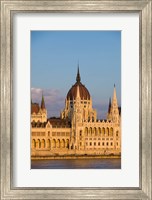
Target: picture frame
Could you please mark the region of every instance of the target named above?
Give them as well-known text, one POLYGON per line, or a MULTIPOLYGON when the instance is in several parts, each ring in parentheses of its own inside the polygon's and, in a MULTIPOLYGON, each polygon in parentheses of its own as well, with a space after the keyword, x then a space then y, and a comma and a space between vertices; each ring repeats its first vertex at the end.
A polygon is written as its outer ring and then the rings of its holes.
POLYGON ((152 140, 151 136, 152 126, 151 114, 152 116, 151 101, 151 90, 152 80, 151 82, 152 43, 151 39, 152 35, 151 29, 152 21, 151 11, 152 9, 150 0, 141 0, 115 1, 117 0, 109 1, 64 1, 66 0, 58 1, 21 1, 23 0, 9 1, 1 0, 1 69, 0 67, 1 75, 1 98, 0 103, 1 127, 1 142, 0 140, 1 148, 1 199, 152 199, 151 192, 151 146, 152 140), (140 105, 139 111, 140 113, 140 149, 139 153, 140 161, 139 165, 140 167, 140 186, 137 188, 65 188, 39 188, 35 187, 31 188, 15 188, 13 185, 13 170, 12 166, 13 158, 13 143, 14 139, 12 135, 13 127, 13 85, 13 30, 13 23, 12 25, 13 15, 18 12, 22 13, 45 12, 54 12, 58 13, 63 12, 105 12, 112 13, 116 12, 139 13, 140 17, 140 39, 139 43, 140 49, 139 55, 140 59, 140 81, 139 85, 140 95, 139 99, 140 105))

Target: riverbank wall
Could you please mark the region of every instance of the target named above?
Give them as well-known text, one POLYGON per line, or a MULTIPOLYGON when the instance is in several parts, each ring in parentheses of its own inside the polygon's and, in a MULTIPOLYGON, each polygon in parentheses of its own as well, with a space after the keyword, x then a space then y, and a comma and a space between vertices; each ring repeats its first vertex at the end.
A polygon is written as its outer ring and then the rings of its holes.
POLYGON ((84 151, 86 152, 78 150, 62 151, 49 151, 43 150, 45 151, 39 150, 41 151, 32 151, 31 154, 31 159, 33 160, 37 160, 54 159, 84 159, 101 158, 121 158, 121 154, 120 152, 115 150, 111 151, 84 151))
POLYGON ((107 158, 109 159, 109 158, 113 159, 114 158, 121 158, 121 156, 119 155, 64 155, 62 156, 31 156, 31 159, 34 160, 48 160, 55 159, 53 160, 68 159, 97 159, 102 158, 100 159, 105 158, 103 159, 107 158))

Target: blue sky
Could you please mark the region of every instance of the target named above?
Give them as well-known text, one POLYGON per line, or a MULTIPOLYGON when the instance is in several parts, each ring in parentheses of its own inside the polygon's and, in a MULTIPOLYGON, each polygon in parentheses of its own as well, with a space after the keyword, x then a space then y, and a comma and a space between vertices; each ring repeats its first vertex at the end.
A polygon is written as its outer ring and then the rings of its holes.
POLYGON ((114 82, 116 87, 118 103, 121 104, 121 31, 31 31, 31 82, 32 98, 33 102, 40 102, 42 94, 42 89, 44 95, 48 112, 48 117, 53 116, 59 116, 62 109, 63 111, 66 96, 68 91, 75 82, 78 63, 79 61, 79 66, 81 78, 81 82, 86 86, 92 96, 93 106, 97 110, 98 118, 105 118, 108 107, 109 99, 113 94, 114 82))

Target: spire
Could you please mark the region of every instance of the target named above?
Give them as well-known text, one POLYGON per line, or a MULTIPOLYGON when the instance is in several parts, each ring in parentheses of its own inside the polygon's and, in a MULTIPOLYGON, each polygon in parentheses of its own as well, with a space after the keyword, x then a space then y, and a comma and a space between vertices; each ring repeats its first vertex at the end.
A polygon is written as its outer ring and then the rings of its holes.
POLYGON ((81 81, 79 70, 79 64, 78 62, 78 67, 77 74, 76 81, 79 82, 81 81))
POLYGON ((41 109, 45 109, 45 103, 43 93, 42 94, 41 107, 41 109))
POLYGON ((117 103, 116 88, 114 83, 114 89, 112 102, 112 106, 115 106, 113 105, 118 106, 117 103))
POLYGON ((113 99, 117 100, 116 93, 116 88, 114 83, 114 88, 113 99))
POLYGON ((111 98, 110 96, 109 101, 108 113, 110 113, 111 105, 111 98))

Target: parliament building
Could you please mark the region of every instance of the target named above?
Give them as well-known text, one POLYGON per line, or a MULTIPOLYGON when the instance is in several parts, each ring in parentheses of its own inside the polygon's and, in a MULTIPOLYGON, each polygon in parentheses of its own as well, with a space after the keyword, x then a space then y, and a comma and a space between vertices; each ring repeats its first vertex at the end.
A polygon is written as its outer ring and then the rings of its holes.
POLYGON ((55 117, 47 118, 47 109, 45 106, 45 100, 42 94, 41 106, 40 104, 31 102, 31 157, 59 156, 74 155, 121 155, 121 115, 120 108, 118 105, 115 84, 114 86, 113 97, 109 101, 109 107, 107 110, 107 115, 106 119, 97 119, 97 113, 92 104, 92 99, 90 94, 86 87, 81 83, 80 73, 78 68, 76 79, 76 83, 71 87, 67 94, 65 101, 65 106, 63 110, 60 114, 59 118, 55 117))

